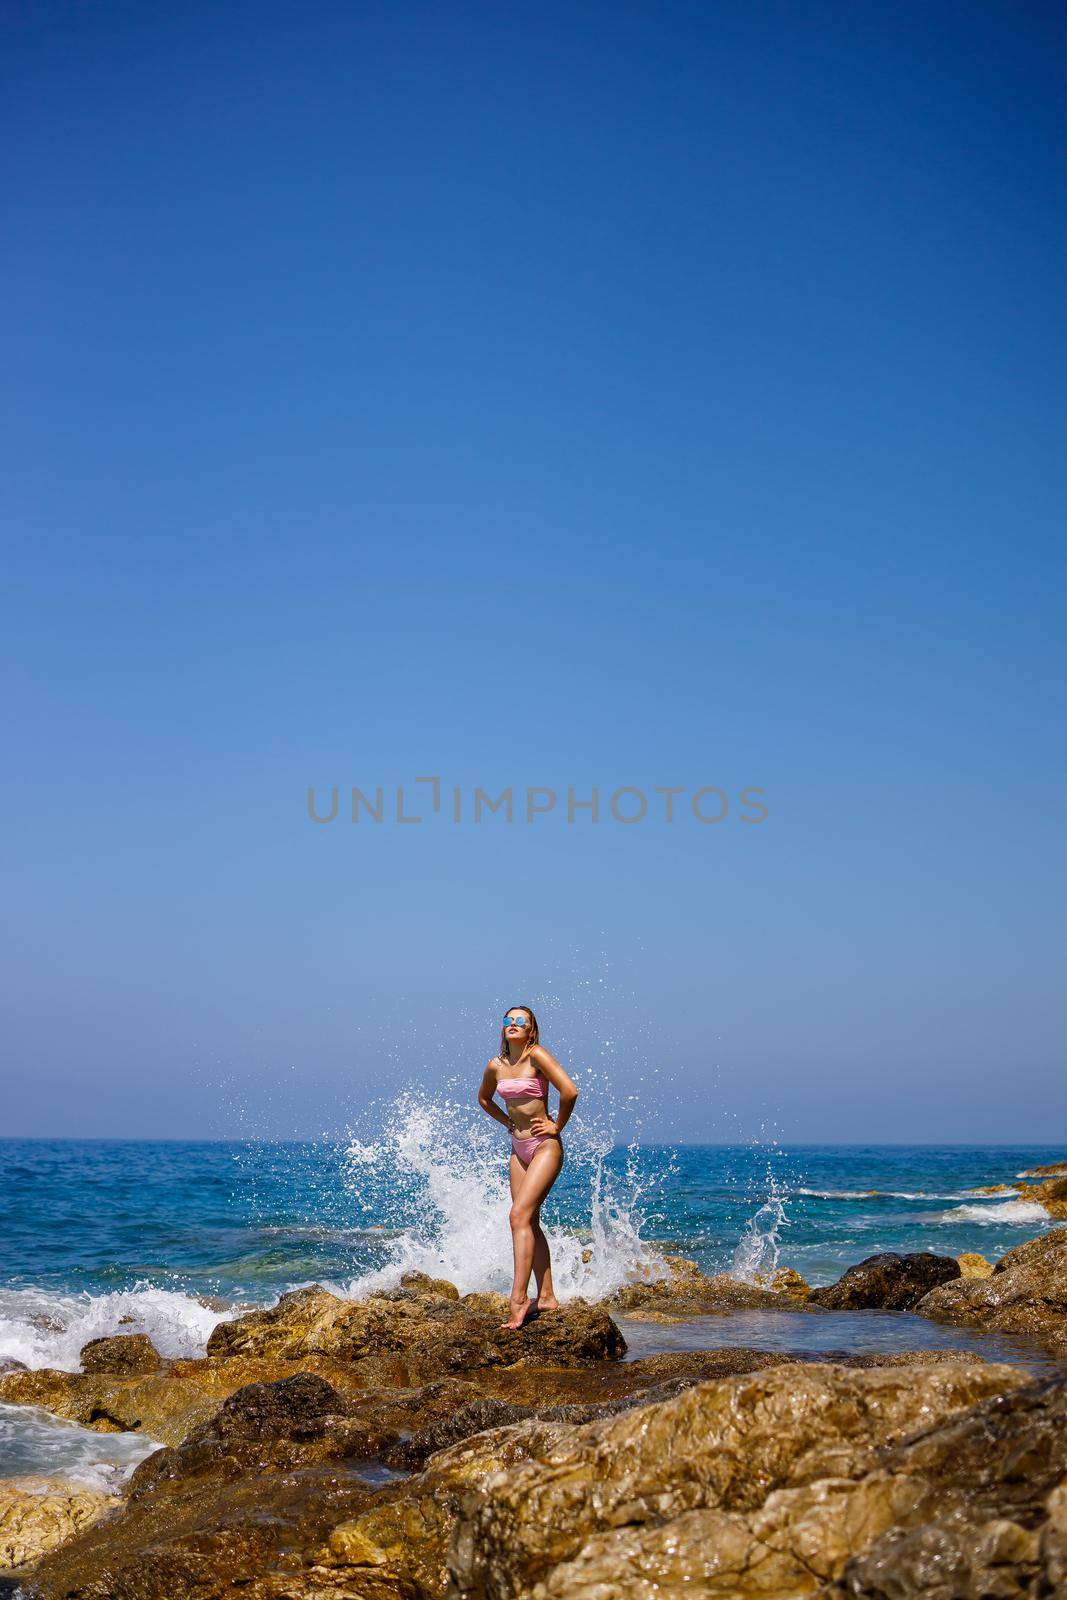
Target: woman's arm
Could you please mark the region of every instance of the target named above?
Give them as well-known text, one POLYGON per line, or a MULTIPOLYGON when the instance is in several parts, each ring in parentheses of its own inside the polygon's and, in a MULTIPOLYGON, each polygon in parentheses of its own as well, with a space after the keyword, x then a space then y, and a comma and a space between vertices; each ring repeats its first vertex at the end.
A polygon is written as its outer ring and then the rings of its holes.
POLYGON ((497 1105, 494 1099, 496 1084, 496 1074, 494 1061, 490 1060, 486 1067, 478 1094, 478 1103, 489 1115, 513 1132, 513 1125, 510 1116, 497 1105))
POLYGON ((531 1123, 532 1130, 537 1133, 559 1133, 571 1115, 579 1095, 578 1087, 564 1069, 546 1049, 536 1043, 530 1047, 530 1053, 539 1069, 559 1091, 560 1103, 554 1123, 547 1117, 547 1094, 545 1112, 534 1116, 531 1123))

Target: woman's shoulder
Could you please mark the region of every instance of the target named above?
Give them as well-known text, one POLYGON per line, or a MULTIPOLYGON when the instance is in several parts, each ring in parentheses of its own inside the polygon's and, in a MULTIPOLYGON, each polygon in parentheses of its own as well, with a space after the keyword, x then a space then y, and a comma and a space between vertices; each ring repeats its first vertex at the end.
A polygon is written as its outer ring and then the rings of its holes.
POLYGON ((541 1075, 545 1075, 544 1070, 546 1063, 552 1063, 553 1059, 544 1047, 538 1043, 532 1043, 528 1049, 528 1056, 533 1061, 541 1075))

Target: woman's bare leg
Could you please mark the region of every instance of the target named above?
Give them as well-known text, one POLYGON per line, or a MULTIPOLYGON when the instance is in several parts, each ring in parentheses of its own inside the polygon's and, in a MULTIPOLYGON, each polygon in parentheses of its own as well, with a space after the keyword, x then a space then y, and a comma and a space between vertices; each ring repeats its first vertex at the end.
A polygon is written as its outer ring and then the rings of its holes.
MULTIPOLYGON (((534 1240, 533 1271, 537 1288, 536 1298, 539 1308, 549 1310, 558 1308, 551 1277, 551 1264, 549 1244, 540 1224, 540 1204, 532 1217, 534 1240)), ((526 1171, 516 1154, 512 1152, 509 1168, 509 1176, 513 1202, 518 1195, 526 1171)))
MULTIPOLYGON (((510 1318, 502 1327, 519 1328, 533 1304, 527 1293, 530 1276, 534 1264, 535 1238, 533 1219, 562 1166, 563 1152, 558 1140, 553 1139, 545 1142, 536 1149, 517 1187, 512 1177, 513 1202, 509 1218, 513 1232, 514 1272, 510 1318)), ((513 1153, 512 1162, 519 1160, 513 1153)))
POLYGON ((552 1282, 550 1251, 547 1237, 541 1229, 539 1209, 532 1220, 535 1242, 533 1264, 533 1269, 537 1291, 535 1296, 539 1309, 546 1310, 559 1309, 552 1282))

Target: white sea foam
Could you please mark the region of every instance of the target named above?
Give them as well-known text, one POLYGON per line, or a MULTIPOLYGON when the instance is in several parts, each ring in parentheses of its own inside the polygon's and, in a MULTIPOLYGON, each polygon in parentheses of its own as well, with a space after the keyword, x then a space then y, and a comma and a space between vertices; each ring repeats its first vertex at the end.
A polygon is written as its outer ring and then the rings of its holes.
MULTIPOLYGON (((346 1152, 346 1180, 354 1197, 377 1211, 377 1221, 395 1235, 384 1240, 387 1264, 340 1283, 326 1283, 337 1293, 360 1300, 379 1288, 395 1286, 407 1271, 419 1271, 454 1282, 461 1294, 483 1290, 510 1290, 512 1276, 511 1193, 508 1174, 509 1141, 498 1125, 472 1119, 469 1104, 457 1106, 419 1089, 402 1092, 391 1105, 383 1134, 368 1141, 352 1138, 346 1152)), ((654 1183, 640 1169, 637 1146, 631 1147, 622 1175, 608 1169, 606 1159, 615 1143, 610 1135, 576 1113, 567 1125, 564 1141, 566 1167, 581 1170, 581 1184, 589 1196, 589 1225, 578 1229, 554 1222, 554 1190, 547 1197, 540 1217, 551 1247, 553 1284, 561 1300, 581 1296, 594 1299, 612 1294, 625 1283, 667 1278, 670 1270, 660 1254, 640 1234, 645 1222, 642 1204, 654 1183)))
POLYGON ((104 1335, 146 1333, 163 1356, 171 1357, 202 1356, 212 1328, 236 1314, 211 1310, 191 1296, 138 1281, 131 1290, 97 1293, 64 1294, 40 1289, 0 1289, 0 1365, 9 1358, 33 1369, 47 1367, 70 1371, 80 1371, 79 1351, 90 1340, 104 1335))
MULTIPOLYGON (((881 1191, 875 1190, 857 1191, 821 1190, 800 1188, 790 1192, 796 1195, 829 1200, 879 1200, 890 1199, 919 1200, 952 1200, 973 1198, 979 1195, 982 1191, 972 1189, 946 1192, 914 1191, 881 1191)), ((1005 1196, 1019 1193, 1014 1189, 1004 1191, 1005 1196)))
POLYGON ((107 1492, 117 1493, 139 1462, 161 1447, 160 1442, 141 1432, 100 1433, 53 1415, 40 1407, 0 1403, 0 1461, 4 1478, 29 1474, 71 1481, 107 1492))
POLYGON ((1009 1199, 985 1204, 963 1205, 933 1216, 928 1219, 931 1223, 951 1225, 966 1222, 985 1226, 1006 1224, 1027 1225, 1035 1223, 1048 1223, 1051 1219, 1045 1207, 1030 1201, 1009 1199))

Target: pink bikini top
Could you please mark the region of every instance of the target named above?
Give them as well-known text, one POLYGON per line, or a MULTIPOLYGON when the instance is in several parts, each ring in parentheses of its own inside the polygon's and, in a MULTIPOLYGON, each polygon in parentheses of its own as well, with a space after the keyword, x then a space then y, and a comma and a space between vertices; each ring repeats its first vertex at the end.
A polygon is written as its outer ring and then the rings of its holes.
POLYGON ((497 1092, 505 1099, 517 1098, 525 1096, 536 1096, 546 1098, 546 1091, 542 1084, 540 1077, 531 1078, 499 1080, 497 1084, 497 1092))

